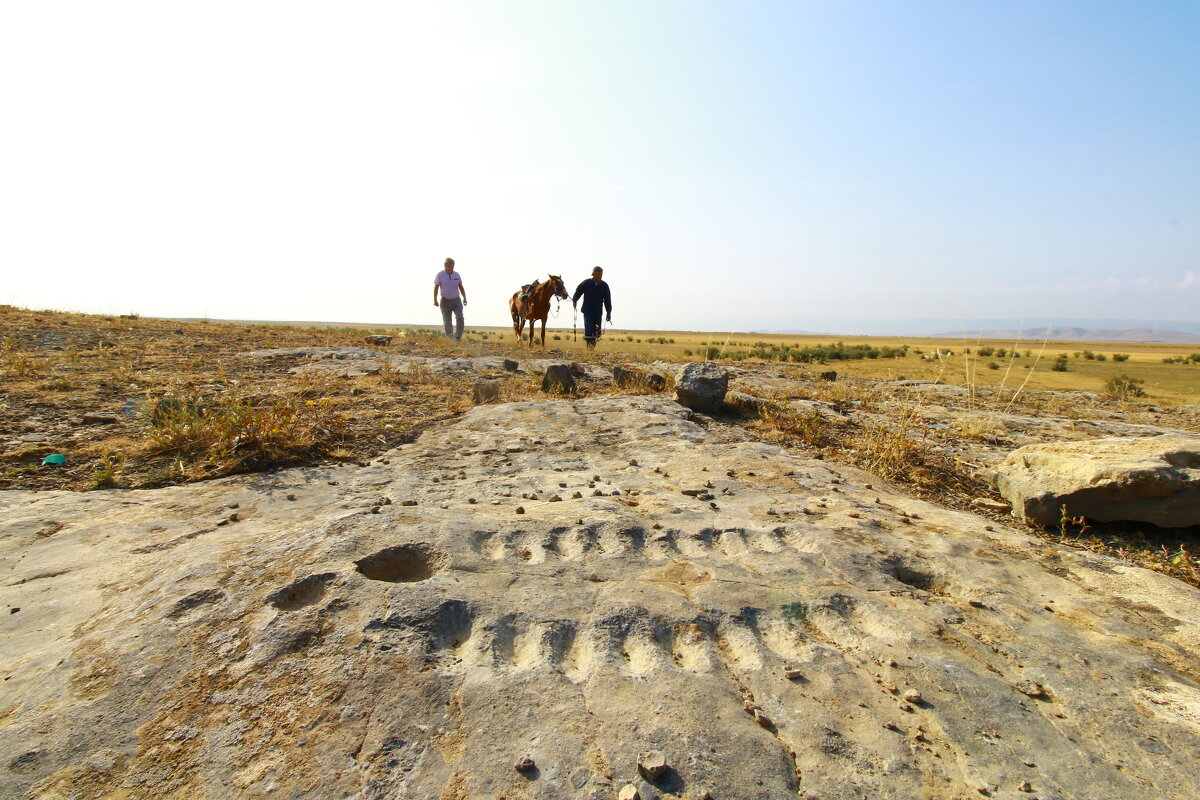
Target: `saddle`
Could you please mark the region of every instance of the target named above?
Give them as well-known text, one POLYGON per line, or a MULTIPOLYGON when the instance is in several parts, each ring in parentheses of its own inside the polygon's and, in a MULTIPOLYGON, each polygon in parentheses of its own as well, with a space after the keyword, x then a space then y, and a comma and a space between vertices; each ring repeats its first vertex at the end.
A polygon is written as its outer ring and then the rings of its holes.
POLYGON ((533 292, 540 284, 540 280, 536 280, 530 284, 523 284, 519 295, 519 300, 523 303, 528 303, 531 298, 533 292))

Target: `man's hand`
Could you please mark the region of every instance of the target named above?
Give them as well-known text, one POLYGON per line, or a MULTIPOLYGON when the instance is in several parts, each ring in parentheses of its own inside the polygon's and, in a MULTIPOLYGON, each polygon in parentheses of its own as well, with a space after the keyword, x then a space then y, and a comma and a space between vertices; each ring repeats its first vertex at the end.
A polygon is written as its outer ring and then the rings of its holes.
POLYGON ((606 322, 609 324, 611 324, 611 316, 609 316, 606 318, 606 322))
POLYGON ((577 309, 577 302, 573 300, 572 305, 573 309, 577 309))
POLYGON ((467 304, 467 301, 464 297, 463 302, 463 303, 464 308, 467 304))

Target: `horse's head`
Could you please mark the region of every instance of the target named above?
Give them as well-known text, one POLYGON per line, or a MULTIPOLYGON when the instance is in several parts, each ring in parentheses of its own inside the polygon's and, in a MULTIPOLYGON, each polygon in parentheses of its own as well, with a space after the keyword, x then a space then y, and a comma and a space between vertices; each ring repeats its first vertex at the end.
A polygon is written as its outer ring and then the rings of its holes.
POLYGON ((555 296, 563 300, 568 300, 569 298, 566 288, 562 280, 561 276, 550 275, 550 281, 553 287, 555 296))

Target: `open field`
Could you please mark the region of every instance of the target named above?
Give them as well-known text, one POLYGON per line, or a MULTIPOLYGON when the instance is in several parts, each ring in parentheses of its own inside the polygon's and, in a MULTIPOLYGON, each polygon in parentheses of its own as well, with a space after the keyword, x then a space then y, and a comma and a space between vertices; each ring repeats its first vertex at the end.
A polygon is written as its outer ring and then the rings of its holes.
MULTIPOLYGON (((1200 349, 1194 344, 1014 341, 905 337, 845 337, 723 332, 657 331, 613 328, 606 331, 598 351, 602 354, 626 354, 638 360, 678 361, 716 359, 729 362, 777 361, 785 346, 793 351, 840 342, 849 347, 859 345, 871 348, 907 348, 907 355, 818 362, 843 374, 883 379, 940 380, 946 383, 1011 389, 1104 392, 1107 383, 1120 374, 1143 380, 1147 397, 1163 404, 1200 403, 1200 349), (1067 371, 1052 370, 1058 356, 1067 355, 1067 371), (774 357, 766 358, 763 351, 771 351, 774 357)), ((470 326, 465 333, 465 343, 516 347, 511 328, 470 326)), ((581 355, 586 353, 582 336, 568 328, 546 328, 547 348, 581 355)), ((408 330, 437 335, 436 327, 411 325, 395 326, 363 324, 335 328, 384 333, 408 330)), ((293 323, 302 328, 328 329, 324 322, 293 323)), ((252 323, 258 325, 287 327, 281 323, 252 323)))

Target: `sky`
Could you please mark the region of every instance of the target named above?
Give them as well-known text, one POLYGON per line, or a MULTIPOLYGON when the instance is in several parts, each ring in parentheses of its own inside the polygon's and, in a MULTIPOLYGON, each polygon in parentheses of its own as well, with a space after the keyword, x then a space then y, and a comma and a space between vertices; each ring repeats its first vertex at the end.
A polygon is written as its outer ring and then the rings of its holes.
MULTIPOLYGON (((454 257, 468 294, 467 325, 508 325, 507 299, 523 283, 557 273, 573 288, 601 264, 613 293, 615 328, 676 330, 822 330, 923 319, 955 321, 1117 319, 1200 321, 1200 2, 754 1, 270 2, 41 2, 0 4, 0 304, 153 316, 439 324, 431 287, 445 256, 454 257)), ((552 325, 572 324, 566 305, 552 325)))

